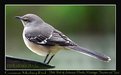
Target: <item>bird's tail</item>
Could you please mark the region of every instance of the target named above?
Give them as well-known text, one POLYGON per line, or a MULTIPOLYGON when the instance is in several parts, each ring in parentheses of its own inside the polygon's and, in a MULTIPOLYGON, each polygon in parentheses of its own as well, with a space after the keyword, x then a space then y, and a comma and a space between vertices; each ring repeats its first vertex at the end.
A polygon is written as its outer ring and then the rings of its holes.
POLYGON ((104 61, 109 62, 111 60, 110 57, 101 53, 96 52, 91 50, 89 50, 85 48, 83 48, 79 46, 68 46, 67 48, 77 51, 84 54, 98 59, 104 61))

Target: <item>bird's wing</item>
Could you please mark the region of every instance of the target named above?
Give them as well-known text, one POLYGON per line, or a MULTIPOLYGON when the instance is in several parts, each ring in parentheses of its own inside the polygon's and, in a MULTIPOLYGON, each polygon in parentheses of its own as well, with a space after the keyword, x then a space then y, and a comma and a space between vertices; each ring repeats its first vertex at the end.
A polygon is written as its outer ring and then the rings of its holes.
POLYGON ((77 45, 66 36, 61 32, 57 30, 54 30, 51 35, 53 37, 49 37, 51 38, 47 40, 49 44, 50 43, 52 43, 50 42, 57 44, 61 46, 75 46, 77 45))
POLYGON ((67 37, 59 31, 55 30, 51 31, 48 32, 50 33, 46 32, 33 32, 35 31, 27 33, 26 32, 25 36, 28 40, 39 45, 47 45, 52 46, 56 45, 65 46, 73 46, 77 44, 74 43, 67 37))

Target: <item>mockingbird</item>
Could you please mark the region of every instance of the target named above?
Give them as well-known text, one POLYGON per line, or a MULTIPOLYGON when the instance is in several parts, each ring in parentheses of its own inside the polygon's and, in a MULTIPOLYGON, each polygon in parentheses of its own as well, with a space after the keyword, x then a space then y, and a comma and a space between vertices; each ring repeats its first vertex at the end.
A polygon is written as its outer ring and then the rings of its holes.
POLYGON ((46 56, 45 61, 44 59, 44 63, 49 64, 49 63, 53 57, 57 52, 63 48, 71 49, 73 50, 87 55, 98 59, 104 61, 108 62, 109 61, 111 60, 110 57, 107 56, 103 54, 99 53, 96 52, 85 48, 81 47, 77 44, 71 40, 65 35, 61 32, 53 27, 49 24, 45 22, 38 16, 34 14, 27 14, 23 16, 16 16, 16 18, 20 19, 23 24, 24 28, 23 33, 23 39, 25 43, 26 46, 32 51, 37 54, 42 56, 46 56), (47 57, 49 57, 49 54, 52 54, 50 55, 51 57, 49 58, 47 57), (48 58, 48 61, 47 60, 48 58))

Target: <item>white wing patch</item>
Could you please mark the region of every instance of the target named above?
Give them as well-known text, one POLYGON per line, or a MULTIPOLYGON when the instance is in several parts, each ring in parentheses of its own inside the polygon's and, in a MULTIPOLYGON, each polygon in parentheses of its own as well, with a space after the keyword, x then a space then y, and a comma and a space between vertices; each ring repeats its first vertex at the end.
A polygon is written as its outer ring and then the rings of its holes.
POLYGON ((50 39, 52 36, 53 31, 52 31, 49 37, 42 41, 43 42, 37 42, 40 44, 46 44, 48 39, 50 39))

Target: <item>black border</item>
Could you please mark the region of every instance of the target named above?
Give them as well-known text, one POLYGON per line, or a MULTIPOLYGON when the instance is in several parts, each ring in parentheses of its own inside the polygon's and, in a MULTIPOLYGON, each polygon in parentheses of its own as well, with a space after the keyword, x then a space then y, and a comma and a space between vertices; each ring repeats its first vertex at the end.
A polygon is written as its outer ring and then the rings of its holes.
MULTIPOLYGON (((1 20, 0 23, 1 27, 0 32, 1 37, 0 38, 0 50, 1 50, 0 52, 2 56, 0 59, 1 60, 3 60, 3 62, 0 63, 1 64, 3 68, 0 70, 2 74, 2 72, 5 74, 13 74, 11 75, 16 74, 16 75, 19 74, 28 73, 30 75, 32 73, 37 73, 43 75, 46 73, 47 74, 59 74, 57 75, 62 74, 70 74, 68 75, 76 74, 80 74, 84 75, 82 74, 85 73, 85 75, 94 75, 94 74, 94 72, 98 73, 96 74, 95 75, 99 75, 102 71, 103 73, 106 72, 112 72, 112 74, 109 74, 110 75, 119 75, 121 74, 120 69, 121 71, 120 66, 121 68, 120 63, 120 59, 119 61, 120 55, 119 57, 120 53, 119 55, 120 51, 119 53, 120 49, 120 36, 121 34, 119 34, 121 26, 119 25, 121 25, 120 22, 121 19, 118 18, 120 18, 120 14, 121 12, 119 10, 120 8, 118 2, 117 2, 114 0, 89 0, 90 1, 86 0, 55 0, 57 1, 50 0, 46 1, 48 0, 3 0, 5 1, 0 4, 1 5, 0 7, 2 12, 0 12, 0 17, 3 19, 0 19, 1 20), (41 72, 39 71, 31 71, 33 70, 29 71, 31 70, 25 71, 16 71, 18 70, 12 71, 5 71, 4 65, 4 58, 5 52, 4 54, 5 46, 5 25, 4 21, 5 17, 4 14, 5 16, 5 4, 91 4, 89 3, 94 4, 116 4, 116 70, 104 70, 106 71, 102 70, 104 71, 98 70, 84 70, 78 71, 80 70, 76 71, 78 70, 41 70, 41 72)), ((108 75, 108 74, 100 74, 103 75, 108 75)), ((1 65, 0 67, 1 69, 1 65)))
POLYGON ((120 12, 121 14, 120 7, 121 5, 118 4, 118 2, 115 4, 117 5, 116 12, 116 69, 118 72, 119 70, 121 75, 121 65, 120 66, 121 63, 119 59, 120 59, 120 52, 121 46, 120 48, 121 44, 121 28, 120 30, 121 26, 121 16, 120 12))
POLYGON ((109 3, 108 4, 110 3, 111 4, 115 3, 115 0, 6 0, 3 2, 11 4, 17 3, 26 4, 26 3, 31 4, 51 4, 49 3, 53 4, 57 3, 55 4, 62 4, 64 3, 69 4, 73 4, 71 3, 75 4, 74 3, 78 4, 82 3, 80 4, 87 4, 89 3, 96 4, 94 3, 99 4, 97 3, 105 4, 109 3))
POLYGON ((0 19, 0 61, 1 59, 0 65, 1 71, 0 69, 1 73, 3 72, 4 74, 4 58, 5 52, 4 54, 5 48, 5 41, 4 37, 5 39, 4 34, 4 28, 5 30, 4 25, 5 25, 4 22, 4 3, 0 2, 0 12, 1 10, 0 19))

